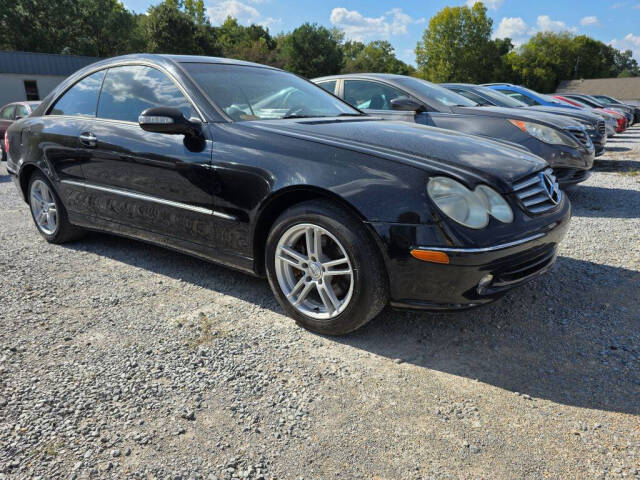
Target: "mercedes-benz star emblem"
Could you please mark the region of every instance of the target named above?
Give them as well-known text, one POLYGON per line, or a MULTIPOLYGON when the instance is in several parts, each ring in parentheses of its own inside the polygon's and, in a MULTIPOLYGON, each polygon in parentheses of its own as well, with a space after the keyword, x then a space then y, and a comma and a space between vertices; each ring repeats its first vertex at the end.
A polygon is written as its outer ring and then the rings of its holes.
POLYGON ((540 174, 540 181, 545 190, 545 192, 548 196, 550 200, 553 204, 558 204, 560 200, 560 193, 559 186, 556 180, 548 172, 544 172, 540 174))

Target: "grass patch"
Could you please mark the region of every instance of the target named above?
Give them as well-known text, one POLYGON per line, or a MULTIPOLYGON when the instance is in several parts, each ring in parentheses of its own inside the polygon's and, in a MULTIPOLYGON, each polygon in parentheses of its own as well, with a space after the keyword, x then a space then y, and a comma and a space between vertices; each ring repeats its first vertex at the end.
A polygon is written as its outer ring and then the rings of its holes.
POLYGON ((640 176, 640 169, 633 169, 631 170, 620 172, 621 175, 636 177, 640 176))
POLYGON ((219 328, 215 328, 215 321, 203 312, 200 312, 198 316, 198 334, 190 343, 191 348, 197 348, 203 345, 210 344, 214 338, 223 338, 229 335, 229 332, 219 328))

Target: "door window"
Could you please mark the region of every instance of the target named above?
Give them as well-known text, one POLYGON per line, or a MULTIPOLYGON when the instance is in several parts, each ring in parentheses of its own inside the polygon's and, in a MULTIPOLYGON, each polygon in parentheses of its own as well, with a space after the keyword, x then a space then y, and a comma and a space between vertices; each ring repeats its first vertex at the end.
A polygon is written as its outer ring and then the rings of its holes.
POLYGON ((507 94, 507 95, 528 105, 531 106, 539 105, 539 103, 533 99, 527 96, 515 91, 504 89, 506 90, 501 90, 502 92, 507 94))
POLYGON ((376 82, 357 80, 345 80, 344 85, 344 98, 346 102, 360 109, 385 110, 392 110, 391 104, 391 100, 401 97, 408 97, 402 91, 386 85, 376 82))
POLYGON ((12 105, 6 107, 0 111, 0 119, 5 120, 13 120, 14 116, 15 107, 16 106, 12 105))
POLYGON ((25 117, 29 115, 29 112, 26 106, 22 105, 17 105, 16 108, 16 118, 21 117, 19 118, 25 117))
POLYGON ((178 88, 166 75, 154 68, 134 65, 110 68, 106 75, 100 97, 97 117, 138 123, 138 118, 144 110, 154 107, 172 107, 181 110, 186 118, 190 118, 196 114, 190 103, 178 88))
POLYGON ((55 104, 49 114, 54 115, 91 116, 96 116, 96 110, 100 89, 104 75, 104 71, 98 71, 82 79, 67 91, 55 104))

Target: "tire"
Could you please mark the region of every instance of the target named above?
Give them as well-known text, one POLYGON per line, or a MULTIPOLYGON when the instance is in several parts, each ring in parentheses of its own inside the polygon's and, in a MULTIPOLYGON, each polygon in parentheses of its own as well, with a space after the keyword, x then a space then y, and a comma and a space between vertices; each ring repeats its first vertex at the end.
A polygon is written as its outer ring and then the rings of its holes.
POLYGON ((297 324, 313 332, 330 335, 343 335, 358 329, 379 314, 388 301, 388 280, 383 261, 374 241, 362 222, 339 206, 327 201, 309 201, 297 205, 287 210, 274 222, 267 239, 265 264, 270 285, 278 301, 287 314, 295 320, 297 324), (316 250, 321 252, 320 256, 313 255, 316 250), (300 302, 298 306, 293 305, 295 300, 300 302), (318 241, 321 247, 316 247, 318 241))
POLYGON ((32 217, 39 232, 49 243, 58 244, 64 243, 77 238, 82 235, 83 230, 74 226, 69 222, 66 210, 63 204, 47 178, 42 173, 36 172, 30 177, 27 191, 28 195, 28 201, 32 217), (52 224, 49 219, 45 222, 37 217, 39 212, 43 210, 42 203, 45 203, 51 207, 47 207, 47 218, 56 217, 52 224), (38 196, 43 202, 38 203, 38 196))

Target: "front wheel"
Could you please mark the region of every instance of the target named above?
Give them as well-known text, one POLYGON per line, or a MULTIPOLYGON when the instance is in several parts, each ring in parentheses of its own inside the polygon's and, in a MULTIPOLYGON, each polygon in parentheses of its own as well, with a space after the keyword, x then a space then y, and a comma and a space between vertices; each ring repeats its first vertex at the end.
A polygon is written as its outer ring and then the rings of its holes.
POLYGON ((327 202, 312 201, 299 204, 284 212, 275 222, 267 239, 266 258, 267 273, 272 290, 282 307, 300 325, 314 332, 333 335, 345 334, 357 329, 376 316, 387 303, 388 295, 387 277, 382 260, 373 240, 361 221, 339 207, 327 202))

